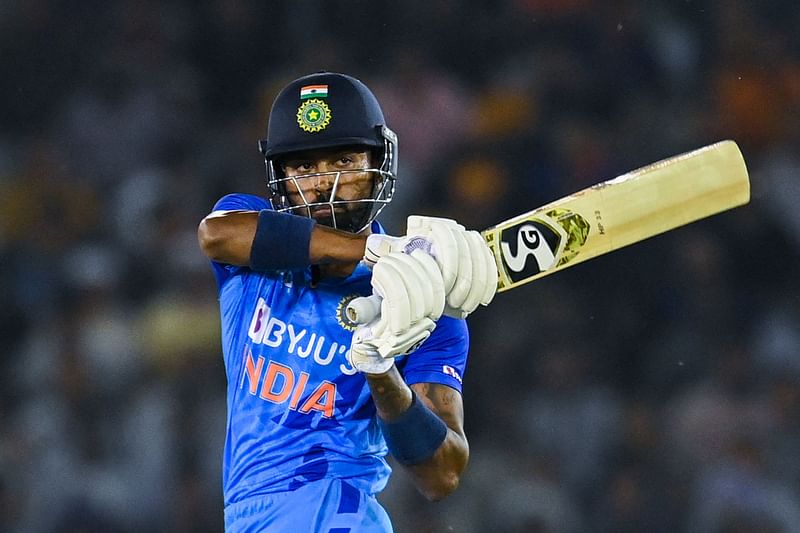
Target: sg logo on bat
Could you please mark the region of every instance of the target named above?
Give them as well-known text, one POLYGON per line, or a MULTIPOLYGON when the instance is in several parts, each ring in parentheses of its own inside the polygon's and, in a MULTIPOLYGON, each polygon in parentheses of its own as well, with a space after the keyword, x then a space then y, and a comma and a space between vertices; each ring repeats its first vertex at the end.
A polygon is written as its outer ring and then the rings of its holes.
POLYGON ((501 230, 499 244, 503 262, 510 281, 514 283, 528 278, 551 268, 557 264, 563 250, 566 237, 564 230, 556 223, 552 223, 544 217, 528 219, 501 230))

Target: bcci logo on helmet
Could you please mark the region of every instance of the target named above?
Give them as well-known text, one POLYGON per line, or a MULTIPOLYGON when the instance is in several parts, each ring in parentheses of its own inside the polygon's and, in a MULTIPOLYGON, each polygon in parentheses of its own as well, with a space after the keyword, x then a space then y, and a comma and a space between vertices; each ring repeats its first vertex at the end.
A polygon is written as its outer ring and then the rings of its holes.
POLYGON ((325 102, 319 99, 308 99, 297 109, 297 122, 301 129, 307 132, 312 133, 318 132, 324 129, 329 125, 331 118, 331 110, 325 102))

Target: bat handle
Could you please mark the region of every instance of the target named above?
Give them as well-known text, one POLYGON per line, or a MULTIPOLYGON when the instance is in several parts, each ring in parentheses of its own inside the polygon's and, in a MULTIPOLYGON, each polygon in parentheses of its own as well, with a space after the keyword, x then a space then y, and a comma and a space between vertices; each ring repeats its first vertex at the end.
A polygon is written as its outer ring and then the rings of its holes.
POLYGON ((380 315, 382 298, 374 294, 367 297, 359 297, 352 300, 346 307, 345 312, 348 319, 354 323, 359 324, 365 324, 371 321, 380 315))

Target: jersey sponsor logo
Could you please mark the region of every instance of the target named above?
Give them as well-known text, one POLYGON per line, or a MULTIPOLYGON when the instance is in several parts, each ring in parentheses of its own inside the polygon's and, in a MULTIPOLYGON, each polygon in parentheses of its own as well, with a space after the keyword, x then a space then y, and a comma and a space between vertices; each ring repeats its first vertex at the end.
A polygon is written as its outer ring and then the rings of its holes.
POLYGON ((524 279, 554 266, 561 238, 559 234, 547 225, 534 221, 526 221, 501 231, 500 239, 500 248, 505 266, 512 281, 524 279))
POLYGON ((462 378, 459 372, 453 367, 449 365, 443 365, 442 368, 443 373, 452 377, 462 384, 462 378))
POLYGON ((261 356, 254 360, 252 351, 248 349, 245 356, 244 372, 240 386, 242 389, 247 382, 249 394, 275 404, 288 404, 288 408, 307 415, 313 411, 320 412, 324 418, 333 418, 335 410, 335 402, 337 395, 337 388, 335 383, 325 380, 314 386, 309 385, 309 374, 305 372, 296 373, 290 366, 274 361, 270 361, 265 365, 265 358, 261 356))
POLYGON ((290 354, 303 359, 311 357, 315 363, 325 366, 329 365, 337 359, 345 361, 339 364, 339 369, 342 374, 352 375, 358 372, 347 361, 348 345, 328 341, 325 336, 305 328, 298 328, 291 324, 271 315, 271 310, 263 298, 259 298, 248 330, 248 336, 253 343, 267 346, 273 348, 283 348, 290 354))
POLYGON ((298 124, 302 130, 311 133, 315 133, 324 129, 329 125, 332 115, 329 106, 322 100, 315 98, 311 98, 303 102, 298 109, 296 117, 298 124))

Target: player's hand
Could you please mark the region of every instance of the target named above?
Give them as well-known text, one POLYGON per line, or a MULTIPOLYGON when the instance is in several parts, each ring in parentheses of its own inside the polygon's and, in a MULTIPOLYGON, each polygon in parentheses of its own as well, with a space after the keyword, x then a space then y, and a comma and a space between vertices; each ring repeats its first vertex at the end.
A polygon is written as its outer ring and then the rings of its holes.
POLYGON ((444 314, 458 318, 464 318, 476 309, 479 304, 488 305, 493 298, 497 288, 497 268, 493 255, 478 232, 468 230, 453 220, 449 219, 411 215, 408 219, 406 237, 397 237, 375 234, 368 236, 364 260, 367 264, 373 264, 385 254, 395 252, 411 253, 416 250, 425 251, 434 257, 444 280, 446 303, 444 314))
MULTIPOLYGON (((400 334, 408 329, 411 325, 423 318, 429 318, 435 321, 442 315, 445 305, 445 297, 444 280, 436 262, 432 256, 424 252, 416 250, 409 253, 392 252, 378 260, 374 267, 371 282, 373 289, 373 295, 380 298, 380 315, 388 330, 394 334, 400 334)), ((370 320, 353 316, 352 319, 362 324, 370 320)))
POLYGON ((357 369, 371 373, 382 373, 390 368, 394 357, 407 354, 415 349, 428 337, 435 326, 435 322, 442 314, 445 304, 443 279, 435 260, 426 252, 414 251, 409 254, 392 252, 379 259, 373 268, 372 284, 374 296, 355 299, 347 308, 348 317, 359 325, 354 335, 350 353, 351 362, 357 369))
POLYGON ((361 372, 371 374, 381 374, 387 372, 394 364, 394 358, 411 353, 423 343, 430 335, 437 323, 428 318, 424 318, 414 323, 401 334, 393 334, 387 331, 381 318, 377 317, 367 324, 358 326, 354 334, 348 357, 352 366, 361 372))

